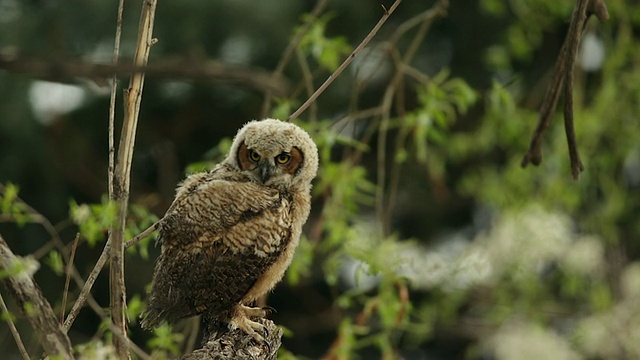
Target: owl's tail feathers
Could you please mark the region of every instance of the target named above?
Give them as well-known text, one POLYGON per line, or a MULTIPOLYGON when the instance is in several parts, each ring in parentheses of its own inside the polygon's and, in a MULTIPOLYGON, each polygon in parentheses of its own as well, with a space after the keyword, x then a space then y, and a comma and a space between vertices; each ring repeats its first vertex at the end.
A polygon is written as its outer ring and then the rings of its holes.
POLYGON ((164 311, 156 308, 150 308, 141 314, 140 319, 140 324, 143 329, 147 330, 151 330, 157 327, 165 320, 166 316, 163 316, 164 311))
POLYGON ((170 306, 161 307, 150 304, 145 312, 142 313, 140 317, 140 324, 143 329, 151 330, 159 326, 164 322, 172 323, 180 319, 200 314, 199 308, 193 309, 187 306, 175 307, 168 307, 170 306))

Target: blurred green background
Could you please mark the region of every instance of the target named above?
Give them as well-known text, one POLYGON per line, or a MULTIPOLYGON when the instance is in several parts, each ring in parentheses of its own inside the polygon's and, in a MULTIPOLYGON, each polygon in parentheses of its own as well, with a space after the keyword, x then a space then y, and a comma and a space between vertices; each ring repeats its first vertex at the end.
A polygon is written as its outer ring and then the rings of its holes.
MULTIPOLYGON (((586 170, 578 181, 572 180, 560 106, 543 144, 544 160, 539 167, 520 168, 575 4, 566 0, 493 0, 440 2, 404 0, 366 49, 296 122, 310 131, 321 151, 321 170, 315 184, 312 214, 289 274, 266 301, 279 312, 271 318, 286 329, 282 358, 531 359, 631 359, 640 357, 640 124, 640 2, 607 0, 610 19, 602 24, 595 18, 588 22, 576 61, 574 102, 578 145, 586 170), (438 5, 446 14, 427 12, 438 5)), ((165 64, 171 71, 150 73, 145 82, 132 171, 130 237, 164 214, 172 199, 176 184, 189 172, 202 171, 223 158, 235 131, 249 120, 270 116, 284 119, 298 108, 370 31, 384 13, 378 1, 270 1, 167 0, 158 2, 150 64, 165 64), (264 77, 276 69, 289 42, 308 23, 301 43, 286 62, 275 92, 265 101, 264 77), (226 79, 201 73, 205 64, 222 66, 226 79), (317 18, 307 16, 316 6, 322 10, 317 18)), ((117 1, 0 0, 0 182, 2 186, 0 233, 18 255, 32 254, 41 264, 34 276, 58 313, 69 309, 80 290, 72 280, 67 303, 63 304, 65 262, 77 231, 82 235, 73 263, 85 278, 101 252, 112 213, 104 198, 107 188, 109 86, 103 76, 79 77, 56 64, 111 63, 117 1), (36 64, 50 64, 46 77, 36 64), (55 229, 42 226, 44 217, 55 229)), ((136 325, 157 252, 151 237, 127 253, 126 274, 131 340, 158 358, 178 355, 197 345, 197 319, 148 333, 136 325)), ((85 307, 68 334, 89 359, 109 352, 105 316, 85 307)), ((125 3, 121 58, 128 63, 135 48, 141 1, 125 3)), ((37 341, 3 287, 2 292, 30 354, 39 356, 37 341)), ((103 308, 108 308, 108 271, 103 271, 91 294, 103 308)), ((7 326, 0 326, 1 353, 18 358, 17 348, 7 326)), ((121 123, 122 95, 129 77, 119 78, 117 125, 121 123)))

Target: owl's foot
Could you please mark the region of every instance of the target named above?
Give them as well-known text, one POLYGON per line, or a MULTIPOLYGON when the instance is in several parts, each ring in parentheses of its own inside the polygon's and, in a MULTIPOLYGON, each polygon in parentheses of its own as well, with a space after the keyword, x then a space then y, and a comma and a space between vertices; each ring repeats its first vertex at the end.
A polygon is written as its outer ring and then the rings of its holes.
POLYGON ((236 306, 238 310, 244 313, 245 316, 251 318, 263 318, 267 316, 267 315, 271 313, 273 308, 267 307, 262 308, 254 307, 250 307, 240 304, 236 306))
POLYGON ((267 315, 267 311, 260 308, 252 308, 238 303, 232 310, 233 315, 228 324, 229 329, 233 330, 236 329, 241 329, 247 334, 251 336, 254 340, 260 344, 264 344, 269 345, 264 338, 259 332, 268 335, 268 329, 263 325, 257 322, 250 320, 250 317, 261 318, 265 317, 267 315))

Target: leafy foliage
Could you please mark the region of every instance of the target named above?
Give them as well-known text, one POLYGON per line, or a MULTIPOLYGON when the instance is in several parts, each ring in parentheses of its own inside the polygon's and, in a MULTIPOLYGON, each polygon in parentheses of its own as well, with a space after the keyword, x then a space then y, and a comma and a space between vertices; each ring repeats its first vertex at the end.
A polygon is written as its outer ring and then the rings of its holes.
MULTIPOLYGON (((538 168, 519 168, 538 116, 537 109, 547 84, 546 77, 564 35, 573 4, 551 0, 481 0, 477 11, 451 1, 450 18, 429 28, 424 3, 403 3, 407 13, 396 12, 367 51, 379 51, 375 60, 363 57, 376 76, 347 72, 320 97, 310 121, 297 121, 314 137, 320 152, 320 172, 313 189, 313 212, 285 280, 290 303, 278 309, 285 319, 298 318, 310 324, 290 323, 280 357, 377 358, 428 357, 481 359, 606 358, 640 358, 640 349, 634 336, 640 329, 638 298, 640 291, 640 227, 637 220, 640 210, 640 127, 636 118, 640 110, 640 48, 637 37, 640 21, 638 6, 617 0, 606 1, 612 19, 604 24, 590 24, 587 31, 605 51, 603 64, 587 71, 578 60, 574 100, 577 136, 586 170, 579 182, 571 181, 561 116, 557 113, 544 141, 544 161, 538 168), (301 302, 306 316, 286 316, 301 302), (417 55, 412 61, 403 61, 413 49, 417 55), (316 311, 323 299, 331 303, 316 311)), ((286 119, 327 74, 336 69, 375 20, 358 1, 334 5, 329 15, 299 17, 295 6, 255 3, 249 12, 241 3, 215 10, 225 12, 215 21, 203 21, 209 5, 197 4, 197 20, 186 27, 163 32, 154 50, 163 57, 178 52, 243 59, 251 66, 273 67, 283 46, 270 38, 289 39, 303 28, 294 22, 310 22, 295 56, 284 72, 291 81, 291 92, 269 100, 270 116, 286 119), (253 21, 240 31, 231 20, 240 15, 253 21), (219 37, 205 42, 201 35, 211 33, 219 37), (278 14, 277 25, 268 11, 278 14)), ((182 177, 183 163, 187 173, 207 170, 226 155, 237 124, 258 116, 256 95, 227 84, 207 86, 186 82, 184 95, 174 94, 166 83, 150 81, 145 96, 146 125, 134 168, 142 169, 136 183, 148 197, 130 206, 126 237, 131 238, 156 222, 173 193, 156 185, 152 168, 171 168, 182 177), (169 138, 181 156, 179 163, 146 143, 169 138)), ((91 248, 103 242, 116 214, 114 204, 94 194, 95 203, 70 201, 66 214, 91 248)), ((0 215, 26 233, 24 225, 43 221, 18 195, 38 176, 24 176, 19 186, 8 183, 0 194, 0 215)), ((151 334, 136 333, 134 337, 158 358, 182 354, 189 339, 182 327, 163 326, 151 334)), ((52 117, 53 125, 37 125, 81 140, 58 142, 73 144, 71 155, 91 153, 94 134, 85 134, 82 126, 64 134, 65 126, 106 111, 85 105, 69 115, 52 117)), ((3 116, 0 128, 8 134, 30 108, 16 100, 15 95, 25 98, 29 85, 11 77, 12 86, 0 87, 3 116)), ((77 349, 83 356, 110 356, 108 319, 104 319, 91 341, 77 349)), ((128 317, 133 324, 144 307, 144 276, 130 273, 128 317)), ((58 276, 65 271, 65 247, 39 253, 39 260, 58 276)), ((0 277, 36 272, 39 262, 27 256, 0 277)), ((149 238, 129 250, 128 261, 137 256, 152 265, 149 238)), ((8 159, 5 172, 34 169, 8 159)), ((25 129, 6 138, 13 139, 28 133, 40 145, 39 131, 25 129)), ((79 31, 68 34, 81 47, 89 44, 79 31)), ((38 33, 35 19, 25 25, 25 34, 38 33)), ((95 39, 112 37, 98 33, 98 25, 89 26, 95 39)), ((175 180, 159 170, 157 182, 175 180)), ((56 17, 45 9, 33 16, 56 17)), ((88 165, 74 163, 69 174, 88 165)), ((107 166, 91 158, 101 172, 107 166)), ((3 34, 0 45, 13 41, 3 34)), ((580 57, 588 56, 584 41, 580 57)), ((0 21, 2 29, 15 23, 0 21)), ((54 229, 66 229, 63 222, 54 229)))
MULTIPOLYGON (((318 64, 326 70, 333 71, 338 68, 344 56, 349 53, 351 49, 344 36, 326 37, 326 28, 334 16, 331 14, 327 14, 311 22, 311 26, 302 39, 300 46, 303 52, 311 54, 318 64)), ((310 21, 309 15, 304 15, 302 21, 310 21)))

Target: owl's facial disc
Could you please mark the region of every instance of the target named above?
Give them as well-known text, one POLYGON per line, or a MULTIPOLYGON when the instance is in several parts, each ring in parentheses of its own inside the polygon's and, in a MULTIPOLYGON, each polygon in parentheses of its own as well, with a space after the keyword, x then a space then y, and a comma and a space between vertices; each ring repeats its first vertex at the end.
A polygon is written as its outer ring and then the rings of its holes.
POLYGON ((237 159, 240 169, 251 174, 252 178, 266 185, 273 183, 280 183, 284 180, 289 181, 298 174, 303 165, 304 157, 301 151, 297 148, 293 147, 288 151, 282 151, 274 153, 267 151, 264 153, 251 149, 244 142, 238 149, 237 159))

